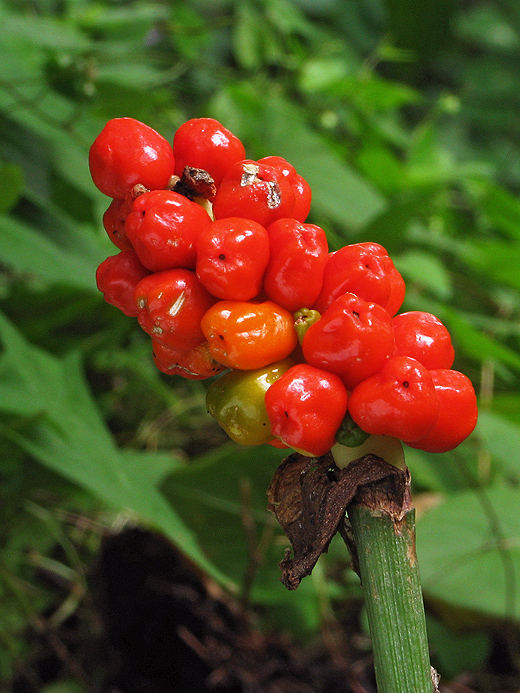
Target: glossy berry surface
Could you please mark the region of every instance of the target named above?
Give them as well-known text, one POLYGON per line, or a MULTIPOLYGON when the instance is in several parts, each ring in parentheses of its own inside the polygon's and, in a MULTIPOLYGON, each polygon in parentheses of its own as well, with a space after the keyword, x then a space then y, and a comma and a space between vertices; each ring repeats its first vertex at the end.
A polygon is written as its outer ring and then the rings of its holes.
POLYGON ((187 121, 178 128, 173 138, 173 151, 175 159, 175 173, 180 177, 186 166, 202 169, 209 173, 218 187, 227 172, 232 165, 246 158, 245 148, 241 141, 218 121, 212 118, 195 118, 187 121))
POLYGON ((335 442, 335 434, 346 414, 348 397, 346 388, 338 376, 306 364, 297 364, 284 373, 268 390, 265 397, 266 407, 273 435, 292 448, 306 455, 319 456, 329 451, 335 442))
POLYGON ((295 201, 294 193, 290 182, 280 170, 252 160, 243 160, 233 165, 226 174, 217 192, 213 205, 213 212, 216 219, 227 217, 242 217, 254 220, 265 227, 278 219, 291 216, 295 201))
POLYGON ((211 219, 206 210, 184 196, 172 191, 160 190, 145 193, 136 198, 132 206, 132 211, 127 217, 125 223, 125 234, 143 264, 152 272, 181 267, 194 270, 196 263, 196 245, 198 237, 207 225, 211 223, 211 219))
POLYGON ((477 398, 471 381, 462 373, 449 369, 437 369, 430 372, 439 402, 439 414, 432 429, 424 438, 409 444, 413 447, 429 452, 446 452, 452 450, 471 434, 476 425, 478 417, 477 398))
POLYGON ((431 313, 420 311, 411 311, 397 315, 393 319, 393 324, 395 344, 394 355, 409 356, 419 360, 428 370, 439 369, 449 369, 453 365, 454 357, 454 350, 449 332, 442 322, 431 313))
POLYGON ((196 272, 201 282, 212 295, 222 299, 245 301, 252 299, 260 293, 264 274, 270 255, 269 237, 266 229, 256 222, 238 217, 233 217, 217 220, 209 224, 200 234, 197 241, 197 251, 196 272))
POLYGON ((353 420, 366 432, 377 435, 385 435, 400 439, 406 442, 414 442, 423 438, 431 432, 439 414, 439 403, 432 377, 427 369, 414 359, 407 357, 393 357, 375 374, 365 379, 356 386, 350 396, 348 408, 353 420))
POLYGON ((273 301, 293 312, 313 305, 321 290, 325 265, 327 261, 328 245, 324 230, 318 226, 299 222, 294 219, 281 219, 270 225, 267 230, 269 238, 270 256, 263 281, 266 294, 273 301))
POLYGON ((309 327, 304 336, 302 344, 303 352, 306 361, 313 365, 335 373, 340 376, 349 390, 366 378, 380 370, 392 354, 394 346, 392 320, 386 310, 377 304, 366 301, 351 293, 345 293, 335 300, 316 322, 309 327))
POLYGON ((206 340, 200 325, 203 316, 216 299, 209 294, 198 280, 194 272, 186 269, 172 269, 153 273, 141 280, 134 290, 134 300, 138 310, 138 321, 143 330, 162 344, 171 349, 184 351, 195 348, 206 340))
POLYGON ((125 220, 132 210, 133 198, 129 193, 124 199, 113 199, 103 215, 103 224, 108 236, 114 245, 122 250, 133 248, 132 245, 126 235, 125 228, 125 220))
POLYGON ((297 343, 297 337, 291 313, 270 301, 256 303, 240 301, 220 301, 211 307, 202 319, 201 326, 205 337, 208 341, 213 358, 228 367, 243 370, 252 370, 283 359, 290 355, 297 343))
POLYGON ((140 184, 149 189, 165 188, 174 172, 175 164, 172 148, 166 139, 150 127, 132 118, 114 118, 107 123, 90 148, 89 157, 89 165, 93 182, 100 191, 112 198, 124 198, 136 184, 140 184))
POLYGON ((193 348, 185 350, 179 349, 172 349, 166 346, 152 337, 152 353, 154 362, 159 370, 168 375, 178 375, 190 379, 202 380, 213 376, 221 372, 225 367, 214 360, 209 351, 209 345, 205 341, 193 348))
POLYGON ((96 273, 97 284, 106 301, 131 316, 150 337, 152 360, 162 373, 194 380, 210 379, 206 402, 210 413, 233 441, 245 445, 267 444, 313 456, 331 452, 336 464, 343 467, 362 454, 376 454, 399 466, 404 466, 403 443, 428 452, 447 452, 462 443, 473 432, 478 416, 475 390, 467 377, 452 368, 455 354, 449 331, 435 315, 422 311, 399 312, 405 299, 406 283, 385 248, 373 240, 352 243, 330 252, 324 229, 306 221, 312 201, 311 188, 292 163, 275 154, 256 160, 248 158, 242 142, 217 119, 195 117, 177 128, 172 146, 154 130, 130 117, 110 120, 92 145, 89 158, 94 183, 112 199, 102 218, 106 233, 120 252, 102 262, 96 273))
POLYGON ((139 311, 134 300, 134 292, 137 285, 142 279, 150 274, 149 270, 144 267, 135 253, 132 249, 126 249, 114 256, 109 256, 98 267, 96 273, 96 281, 98 290, 102 292, 106 302, 118 308, 127 316, 136 317, 139 311))

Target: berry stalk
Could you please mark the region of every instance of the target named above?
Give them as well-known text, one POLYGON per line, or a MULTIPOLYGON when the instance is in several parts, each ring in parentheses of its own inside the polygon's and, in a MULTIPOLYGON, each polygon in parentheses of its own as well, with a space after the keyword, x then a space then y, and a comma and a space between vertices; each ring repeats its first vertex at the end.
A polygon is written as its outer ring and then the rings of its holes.
POLYGON ((358 565, 364 593, 369 626, 371 634, 378 693, 430 693, 437 691, 437 674, 430 664, 424 608, 415 545, 415 512, 410 502, 400 513, 393 503, 394 495, 385 480, 361 489, 347 510, 355 541, 358 565))

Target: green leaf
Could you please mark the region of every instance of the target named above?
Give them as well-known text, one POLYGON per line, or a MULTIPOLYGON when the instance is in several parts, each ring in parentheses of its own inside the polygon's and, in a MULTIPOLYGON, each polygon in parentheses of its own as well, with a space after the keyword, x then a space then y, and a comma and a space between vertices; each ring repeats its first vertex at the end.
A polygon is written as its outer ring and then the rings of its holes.
POLYGON ((338 157, 331 149, 327 142, 310 128, 302 112, 290 102, 274 94, 265 97, 262 134, 264 143, 270 152, 283 156, 295 166, 297 170, 309 183, 313 193, 312 208, 314 216, 318 219, 323 216, 337 223, 344 228, 357 230, 366 225, 383 212, 387 205, 385 198, 361 175, 338 157))
POLYGON ((22 169, 17 164, 0 162, 0 189, 3 193, 0 197, 0 214, 7 212, 14 206, 19 199, 23 191, 24 183, 24 177, 22 169))
POLYGON ((520 594, 517 588, 520 583, 520 516, 518 509, 520 502, 520 489, 499 486, 477 492, 469 490, 449 495, 442 503, 422 516, 417 523, 417 547, 423 587, 426 595, 471 610, 499 617, 520 619, 520 594))
POLYGON ((466 319, 449 308, 445 308, 442 318, 446 324, 461 349, 469 356, 480 362, 488 360, 511 367, 516 371, 520 371, 520 357, 517 352, 500 343, 476 328, 466 319))
MULTIPOLYGON (((247 538, 242 517, 246 511, 258 525, 260 531, 274 519, 267 511, 267 488, 277 466, 286 453, 269 446, 242 447, 236 444, 230 444, 185 468, 174 471, 163 484, 162 490, 187 525, 191 527, 208 556, 220 569, 229 573, 234 581, 240 584, 245 574, 248 558, 247 538)), ((277 564, 282 557, 283 550, 279 548, 270 554, 270 564, 267 568, 274 589, 284 590, 283 585, 278 585, 279 571, 277 564)))
POLYGON ((261 542, 265 542, 264 553, 257 569, 253 571, 254 579, 250 596, 255 602, 273 606, 278 613, 270 617, 280 624, 292 624, 306 631, 316 627, 319 620, 319 597, 313 581, 304 581, 296 593, 289 591, 281 584, 279 563, 289 542, 282 533, 274 518, 267 510, 267 488, 278 465, 287 452, 267 445, 245 447, 231 443, 218 450, 205 456, 192 465, 175 470, 164 482, 162 489, 184 522, 195 534, 200 545, 210 560, 242 589, 247 588, 253 554, 261 542))
MULTIPOLYGON (((60 247, 29 226, 11 217, 4 215, 0 217, 0 233, 2 240, 0 247, 0 258, 3 263, 20 273, 35 276, 57 285, 69 285, 81 289, 96 290, 95 279, 95 271, 97 264, 60 247)), ((106 257, 99 245, 99 263, 106 257)))
POLYGON ((30 44, 42 47, 76 52, 88 50, 93 46, 87 37, 70 23, 64 23, 50 17, 40 16, 32 16, 25 13, 24 16, 8 15, 3 12, 3 26, 2 30, 4 34, 19 41, 26 41, 30 44))
POLYGON ((43 464, 91 492, 118 511, 130 511, 165 534, 184 552, 204 569, 225 582, 229 582, 203 554, 193 534, 159 491, 157 485, 166 473, 181 465, 173 456, 136 451, 122 452, 117 448, 99 413, 85 381, 78 357, 74 355, 59 359, 27 343, 10 322, 0 314, 0 337, 4 350, 0 358, 0 410, 25 418, 24 425, 4 431, 5 435, 43 464))
POLYGON ((485 275, 496 282, 503 283, 516 288, 520 288, 520 274, 518 270, 520 266, 520 243, 510 243, 486 241, 477 241, 472 244, 471 252, 468 255, 468 262, 474 266, 485 275))
POLYGON ((433 254, 418 250, 412 250, 393 258, 395 264, 397 268, 403 275, 406 281, 417 285, 425 289, 442 300, 447 300, 452 297, 453 291, 450 275, 443 263, 433 254))
POLYGON ((261 28, 264 23, 262 19, 250 3, 246 2, 238 2, 236 5, 236 13, 235 26, 233 34, 233 45, 235 57, 240 65, 248 69, 255 69, 259 68, 262 62, 262 43, 261 28))
POLYGON ((490 635, 484 631, 466 632, 457 632, 450 629, 439 621, 427 617, 428 638, 435 666, 441 677, 451 679, 466 671, 476 671, 483 665, 485 658, 488 654, 491 643, 490 635))
POLYGON ((520 239, 520 200, 505 188, 498 185, 492 180, 481 179, 467 182, 466 187, 476 203, 479 212, 484 218, 487 224, 493 231, 498 230, 505 232, 512 239, 520 239))
POLYGON ((519 482, 520 480, 520 426, 495 413, 487 411, 482 411, 479 416, 478 432, 479 436, 494 459, 498 460, 501 466, 506 470, 508 474, 513 474, 519 482))

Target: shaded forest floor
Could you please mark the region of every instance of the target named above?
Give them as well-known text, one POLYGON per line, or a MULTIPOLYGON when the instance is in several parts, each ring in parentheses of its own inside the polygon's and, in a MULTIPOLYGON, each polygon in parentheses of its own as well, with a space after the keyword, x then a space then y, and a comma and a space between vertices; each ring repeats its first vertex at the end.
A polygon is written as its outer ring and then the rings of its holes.
MULTIPOLYGON (((31 656, 18 670, 17 676, 6 689, 16 693, 38 693, 43 690, 82 691, 105 693, 180 693, 186 691, 224 693, 376 693, 372 663, 366 637, 359 625, 359 614, 353 613, 347 622, 323 632, 320 640, 305 647, 282 635, 264 635, 255 626, 255 618, 189 565, 167 541, 157 534, 132 527, 106 539, 92 572, 92 596, 82 600, 82 605, 56 629, 44 627, 49 615, 43 613, 40 628, 32 627, 26 636, 31 645, 31 656), (53 687, 54 682, 73 681, 72 688, 53 687)), ((507 654, 509 650, 497 634, 489 659, 481 672, 459 676, 455 681, 441 681, 441 693, 517 693, 520 689, 520 670, 507 654)))

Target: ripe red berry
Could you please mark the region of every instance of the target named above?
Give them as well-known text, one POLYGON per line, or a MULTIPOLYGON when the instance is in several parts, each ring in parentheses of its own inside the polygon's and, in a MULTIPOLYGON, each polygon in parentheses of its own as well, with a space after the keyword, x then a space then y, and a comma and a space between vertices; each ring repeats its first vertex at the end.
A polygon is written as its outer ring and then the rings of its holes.
POLYGON ((125 223, 125 233, 143 264, 151 271, 158 271, 180 267, 194 270, 196 262, 196 244, 198 236, 211 221, 210 216, 200 205, 175 192, 164 190, 157 190, 145 193, 136 198, 125 223))
POLYGON ((134 301, 134 290, 139 282, 151 273, 142 265, 133 249, 125 249, 116 255, 107 257, 98 267, 96 273, 96 281, 98 289, 103 293, 106 302, 118 308, 128 316, 136 317, 139 311, 134 301))
POLYGON ((310 364, 339 375, 349 390, 365 379, 380 370, 392 354, 394 346, 392 320, 386 310, 376 303, 368 302, 351 293, 344 293, 332 303, 317 321, 310 325, 303 338, 302 347, 305 360, 310 364))
POLYGON ((478 417, 477 398, 471 381, 462 373, 449 369, 437 369, 430 372, 439 402, 439 414, 434 426, 426 436, 415 442, 408 444, 412 447, 430 452, 446 452, 455 448, 474 430, 478 417))
POLYGON ((119 249, 123 250, 132 248, 132 244, 127 238, 124 227, 127 216, 132 211, 133 198, 131 194, 122 199, 113 199, 103 215, 103 225, 110 239, 119 249))
POLYGON ((169 375, 180 375, 188 379, 201 380, 211 377, 221 372, 225 367, 214 360, 209 351, 209 346, 207 342, 203 342, 195 348, 187 350, 177 350, 168 348, 163 344, 152 337, 153 358, 155 364, 159 370, 169 375))
POLYGON ((320 226, 301 223, 294 219, 280 219, 269 226, 267 230, 270 246, 270 257, 264 277, 264 290, 269 298, 293 313, 301 308, 313 306, 321 290, 325 265, 327 260, 328 246, 325 232, 320 226))
POLYGON ((278 170, 292 183, 296 175, 296 170, 294 166, 281 156, 267 156, 260 159, 259 158, 257 163, 266 164, 278 170))
POLYGON ((408 442, 420 441, 432 430, 439 414, 439 402, 432 378, 428 370, 413 358, 398 356, 390 359, 378 372, 359 383, 351 393, 348 408, 353 420, 361 429, 370 434, 390 436, 408 442))
POLYGON ((395 343, 394 355, 409 356, 418 360, 428 369, 449 369, 453 365, 454 357, 454 350, 448 330, 438 318, 430 313, 419 311, 411 311, 397 315, 393 319, 393 323, 395 343))
POLYGON ((295 203, 291 213, 291 217, 301 222, 305 222, 310 212, 312 196, 311 188, 307 181, 301 176, 297 174, 291 183, 295 197, 295 203))
POLYGON ((258 163, 266 164, 280 171, 288 179, 291 184, 295 198, 295 202, 291 213, 286 216, 301 222, 305 221, 310 211, 312 194, 310 186, 302 176, 298 175, 294 166, 281 156, 268 156, 258 160, 258 163))
POLYGON ((364 300, 376 303, 384 307, 389 298, 391 289, 390 282, 383 259, 371 249, 366 247, 362 244, 353 244, 345 246, 329 255, 324 271, 322 290, 313 308, 323 313, 331 303, 345 292, 354 293, 364 300))
POLYGON ((246 158, 245 148, 241 141, 231 132, 215 119, 211 118, 196 118, 187 121, 180 126, 174 135, 173 148, 175 159, 175 174, 181 176, 185 166, 202 169, 209 173, 218 187, 224 176, 233 164, 246 158))
POLYGON ((374 242, 365 242, 358 244, 361 246, 380 256, 390 282, 390 295, 384 306, 391 316, 395 315, 401 307, 405 297, 406 288, 404 279, 395 266, 392 260, 389 256, 385 248, 379 244, 374 242))
POLYGON ((170 349, 185 351, 196 347, 206 340, 200 326, 203 316, 216 299, 209 294, 199 281, 194 272, 186 269, 171 269, 151 274, 139 282, 135 289, 134 300, 139 311, 137 318, 142 329, 159 342, 170 349))
POLYGON ((160 189, 166 187, 174 171, 175 163, 172 149, 167 140, 150 127, 132 118, 114 118, 107 123, 90 148, 89 157, 90 172, 94 183, 100 191, 112 198, 124 198, 137 183, 149 189, 160 189))
POLYGON ((255 221, 236 217, 217 220, 209 224, 200 234, 197 241, 197 255, 196 272, 201 282, 211 294, 221 299, 247 301, 258 295, 261 291, 263 275, 269 259, 269 238, 266 229, 255 221))
POLYGON ((265 403, 271 427, 271 432, 285 444, 306 455, 318 456, 326 454, 335 443, 335 435, 347 411, 347 391, 340 378, 334 374, 306 364, 297 364, 288 370, 270 386, 265 395, 265 403))
POLYGON ((227 172, 217 192, 213 205, 213 212, 215 219, 230 217, 242 217, 254 220, 265 227, 278 219, 291 216, 295 201, 294 193, 290 182, 279 170, 265 164, 249 160, 244 160, 234 164, 227 172))

